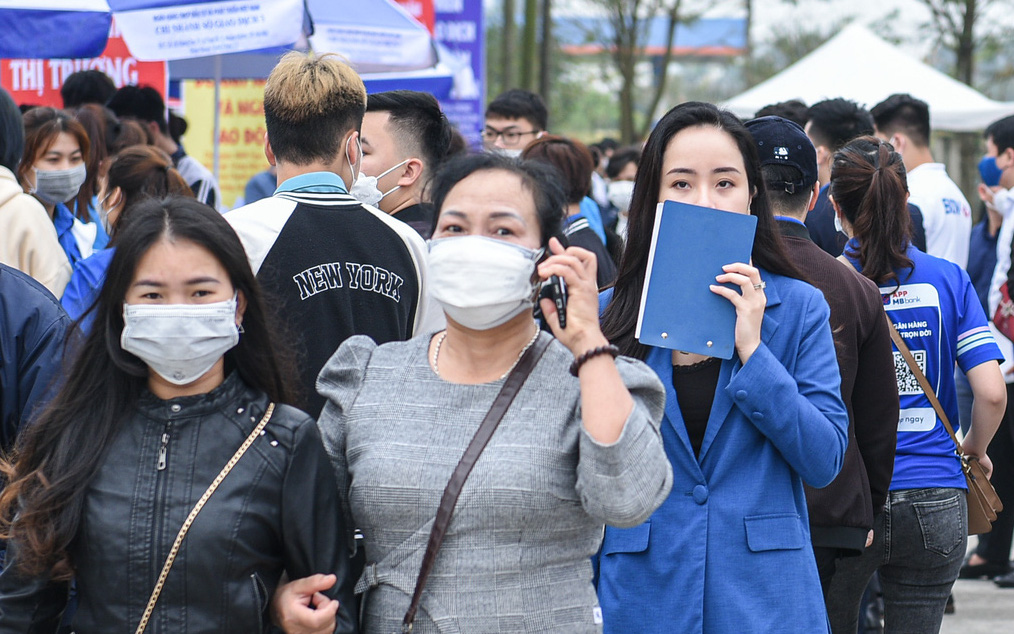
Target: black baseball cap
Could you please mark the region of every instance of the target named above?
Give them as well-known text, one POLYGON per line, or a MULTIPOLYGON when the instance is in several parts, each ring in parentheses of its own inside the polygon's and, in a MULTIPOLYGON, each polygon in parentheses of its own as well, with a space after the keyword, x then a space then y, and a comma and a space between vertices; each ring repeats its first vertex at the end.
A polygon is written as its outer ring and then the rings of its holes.
POLYGON ((818 172, 815 148, 803 129, 796 123, 778 116, 766 116, 749 120, 745 125, 754 139, 762 165, 787 165, 797 168, 802 176, 800 181, 768 184, 773 186, 784 185, 787 192, 792 193, 801 189, 810 189, 818 179, 818 172))

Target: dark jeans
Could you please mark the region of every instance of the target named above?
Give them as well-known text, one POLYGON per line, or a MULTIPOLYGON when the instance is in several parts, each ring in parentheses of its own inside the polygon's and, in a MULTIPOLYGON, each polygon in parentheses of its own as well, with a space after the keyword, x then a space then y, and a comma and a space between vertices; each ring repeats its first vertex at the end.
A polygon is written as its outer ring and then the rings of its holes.
POLYGON ((939 631, 947 599, 962 563, 967 541, 966 493, 952 487, 890 491, 884 511, 876 518, 873 543, 862 556, 839 559, 827 598, 828 615, 834 634, 855 634, 857 630, 859 606, 862 595, 873 573, 879 571, 885 607, 885 630, 894 634, 929 634, 939 631))
POLYGON ((1000 512, 990 532, 979 536, 979 542, 974 552, 987 561, 993 563, 1001 563, 1009 560, 1014 532, 1014 420, 1014 384, 1007 384, 1008 403, 1007 410, 986 452, 994 465, 990 480, 1004 506, 1004 510, 1000 512))

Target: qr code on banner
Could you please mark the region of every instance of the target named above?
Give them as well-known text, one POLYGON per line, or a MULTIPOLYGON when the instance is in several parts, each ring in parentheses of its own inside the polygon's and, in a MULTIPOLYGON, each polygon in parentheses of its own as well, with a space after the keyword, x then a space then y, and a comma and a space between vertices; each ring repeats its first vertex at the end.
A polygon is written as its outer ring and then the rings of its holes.
MULTIPOLYGON (((921 394, 923 391, 914 373, 913 373, 900 352, 894 350, 894 362, 899 395, 914 395, 921 394)), ((911 352, 918 366, 925 376, 926 371, 926 352, 922 350, 915 350, 911 352)))

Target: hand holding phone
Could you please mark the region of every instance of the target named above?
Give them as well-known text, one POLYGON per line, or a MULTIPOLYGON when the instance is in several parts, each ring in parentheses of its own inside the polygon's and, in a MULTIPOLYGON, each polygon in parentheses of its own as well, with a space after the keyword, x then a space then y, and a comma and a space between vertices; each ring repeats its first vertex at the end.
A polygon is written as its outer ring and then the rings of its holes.
POLYGON ((542 298, 548 298, 553 301, 557 311, 560 329, 566 329, 566 316, 567 294, 566 281, 562 278, 553 274, 543 285, 539 297, 542 298))

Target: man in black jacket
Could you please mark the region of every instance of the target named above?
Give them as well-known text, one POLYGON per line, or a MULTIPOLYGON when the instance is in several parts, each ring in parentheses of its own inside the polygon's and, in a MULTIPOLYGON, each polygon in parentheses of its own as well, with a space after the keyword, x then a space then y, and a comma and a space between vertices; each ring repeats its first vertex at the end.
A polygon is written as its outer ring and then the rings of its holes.
POLYGON ((847 265, 828 255, 812 242, 804 221, 819 192, 815 149, 799 125, 778 117, 763 117, 747 123, 759 150, 767 194, 792 261, 824 295, 831 309, 830 322, 841 375, 841 393, 849 413, 849 442, 841 472, 830 485, 821 489, 806 487, 812 541, 825 597, 839 557, 861 554, 871 541, 875 515, 883 509, 893 471, 899 406, 890 337, 878 288, 847 265))
POLYGON ((315 390, 318 372, 346 338, 359 334, 369 335, 377 344, 408 339, 413 335, 442 327, 443 316, 425 291, 426 245, 412 228, 374 207, 363 204, 348 193, 362 175, 363 153, 359 138, 367 101, 365 87, 357 73, 332 54, 316 56, 295 52, 285 55, 269 76, 265 88, 264 108, 267 136, 265 151, 269 163, 277 167, 278 188, 274 195, 224 215, 242 240, 253 270, 287 326, 298 356, 302 408, 316 419, 325 403, 315 390))

